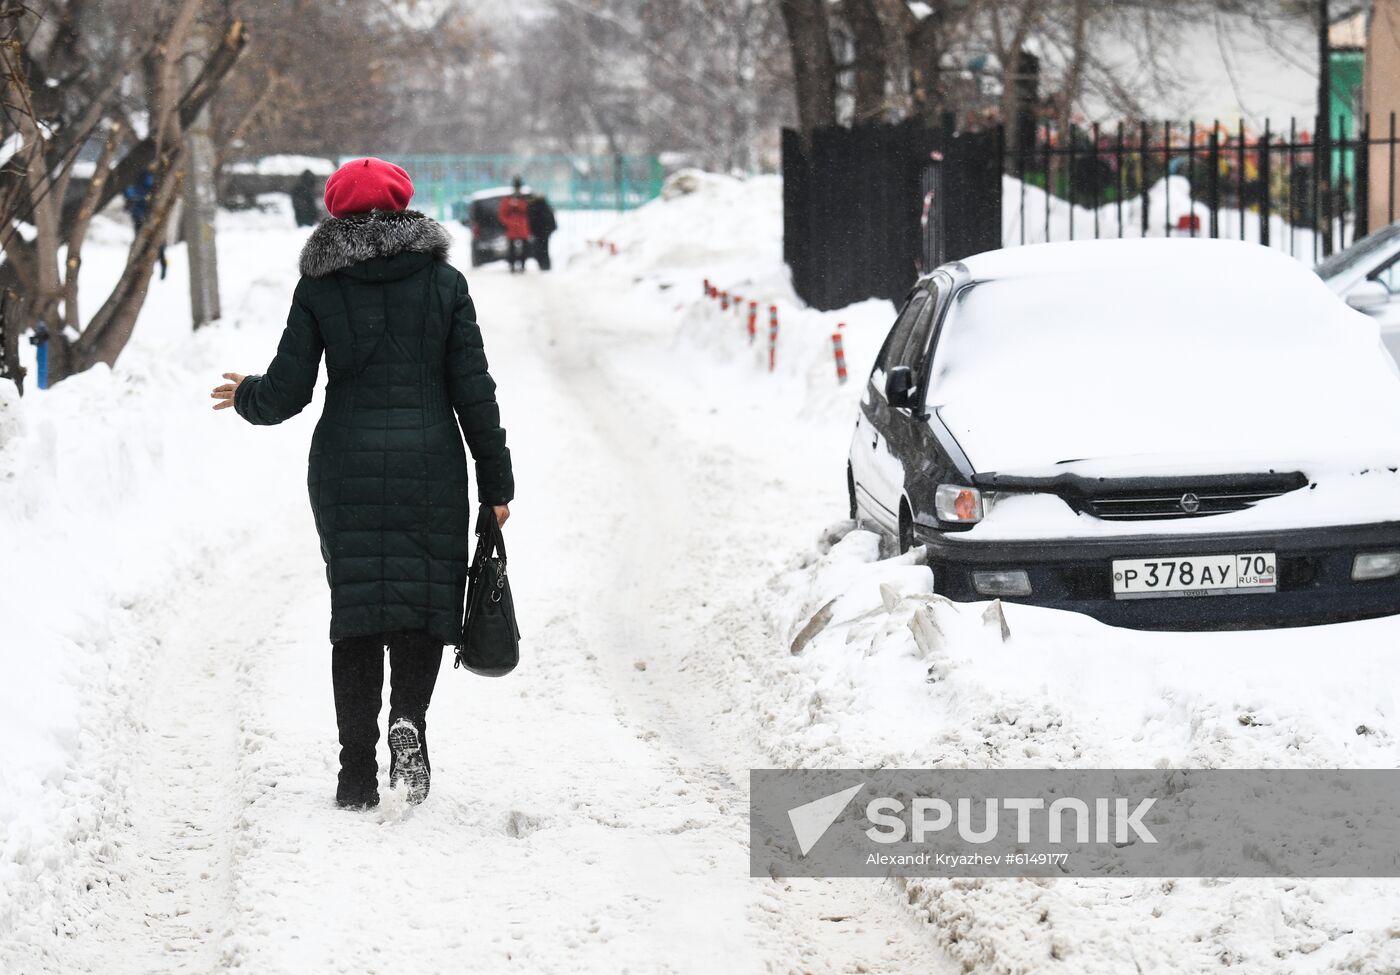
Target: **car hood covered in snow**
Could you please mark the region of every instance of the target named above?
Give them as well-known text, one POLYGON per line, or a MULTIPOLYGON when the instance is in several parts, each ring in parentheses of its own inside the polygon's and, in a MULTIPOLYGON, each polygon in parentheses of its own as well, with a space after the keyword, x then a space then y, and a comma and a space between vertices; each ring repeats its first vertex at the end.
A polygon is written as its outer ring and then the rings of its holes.
POLYGON ((941 329, 928 401, 980 473, 1040 477, 1074 472, 1092 476, 1235 473, 1400 464, 1400 373, 1380 344, 1376 324, 1339 301, 1313 273, 1285 256, 1254 245, 1205 240, 1101 241, 1030 247, 973 257, 966 262, 975 284, 959 293, 941 329))

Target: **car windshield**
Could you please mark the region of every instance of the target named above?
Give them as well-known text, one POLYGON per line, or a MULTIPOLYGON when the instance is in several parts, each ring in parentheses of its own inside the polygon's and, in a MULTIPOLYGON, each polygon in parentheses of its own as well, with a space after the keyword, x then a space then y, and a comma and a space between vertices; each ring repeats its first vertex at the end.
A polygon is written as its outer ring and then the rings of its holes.
POLYGON ((1383 228, 1324 260, 1316 266, 1316 273, 1325 281, 1348 272, 1393 244, 1400 239, 1400 222, 1383 228))

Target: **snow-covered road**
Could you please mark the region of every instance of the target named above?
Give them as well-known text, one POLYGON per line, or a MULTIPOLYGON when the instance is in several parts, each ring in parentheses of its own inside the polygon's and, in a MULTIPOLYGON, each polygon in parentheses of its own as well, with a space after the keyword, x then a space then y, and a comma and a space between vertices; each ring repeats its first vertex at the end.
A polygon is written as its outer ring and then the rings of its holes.
MULTIPOLYGON (((495 682, 443 667, 433 705, 434 791, 426 805, 410 809, 391 793, 377 812, 353 815, 333 808, 335 752, 323 571, 302 484, 305 446, 319 401, 273 436, 247 430, 231 413, 209 416, 208 436, 227 438, 228 478, 260 512, 257 527, 216 546, 177 595, 150 592, 132 605, 133 628, 151 642, 127 708, 131 728, 83 754, 122 781, 123 807, 95 850, 107 883, 61 902, 67 916, 24 927, 0 957, 4 972, 301 972, 944 971, 930 928, 893 885, 854 881, 778 882, 748 878, 747 769, 764 761, 752 703, 705 678, 739 647, 777 640, 759 616, 751 591, 843 503, 830 463, 784 427, 733 434, 759 420, 677 360, 669 330, 578 276, 516 278, 487 269, 471 276, 521 485, 507 534, 524 643, 521 669, 495 682)), ((257 343, 270 356, 279 324, 257 325, 257 343)), ((226 365, 256 371, 262 361, 226 365)))

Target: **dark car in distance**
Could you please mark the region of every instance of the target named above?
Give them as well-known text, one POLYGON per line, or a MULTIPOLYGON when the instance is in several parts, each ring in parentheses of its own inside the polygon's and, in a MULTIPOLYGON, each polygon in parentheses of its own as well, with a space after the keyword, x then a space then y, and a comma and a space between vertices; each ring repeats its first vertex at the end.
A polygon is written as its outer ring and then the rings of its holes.
POLYGON ((1400 374, 1379 341, 1376 324, 1346 306, 1300 263, 1256 245, 1207 240, 1130 240, 1037 245, 988 253, 937 268, 913 288, 879 353, 857 416, 846 475, 852 517, 897 539, 902 550, 924 545, 938 592, 959 601, 1001 599, 1080 612, 1112 624, 1154 629, 1263 627, 1351 620, 1400 612, 1400 374))
MULTIPOLYGON (((471 255, 472 266, 476 267, 493 262, 506 260, 508 250, 504 227, 499 220, 499 207, 502 200, 512 194, 513 189, 507 186, 476 192, 464 205, 457 208, 462 222, 470 228, 472 236, 471 255)), ((532 237, 527 246, 526 257, 541 261, 539 241, 532 237)), ((522 192, 533 199, 540 199, 531 196, 531 190, 527 186, 522 188, 522 192)), ((549 261, 546 256, 540 266, 547 267, 549 261)))

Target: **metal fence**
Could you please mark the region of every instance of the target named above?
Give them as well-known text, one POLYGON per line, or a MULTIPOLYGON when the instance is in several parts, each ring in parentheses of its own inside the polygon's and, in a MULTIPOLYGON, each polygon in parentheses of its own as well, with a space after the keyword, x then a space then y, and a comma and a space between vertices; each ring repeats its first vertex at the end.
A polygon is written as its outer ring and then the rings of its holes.
POLYGON ((1202 236, 1250 240, 1313 262, 1396 219, 1397 120, 1393 113, 1378 134, 1368 116, 1356 132, 1342 122, 1323 143, 1293 120, 1280 132, 1269 122, 1257 133, 1243 126, 1150 123, 1073 127, 1062 135, 1044 126, 1037 130, 1032 144, 1003 148, 1006 199, 1004 210, 1004 244, 1105 237, 1202 236))
POLYGON ((520 176, 533 192, 546 195, 556 210, 620 211, 635 208, 659 195, 665 172, 656 156, 523 155, 483 154, 479 155, 417 155, 394 159, 410 173, 415 189, 415 204, 443 219, 460 218, 466 202, 477 192, 509 186, 514 177, 520 176))

